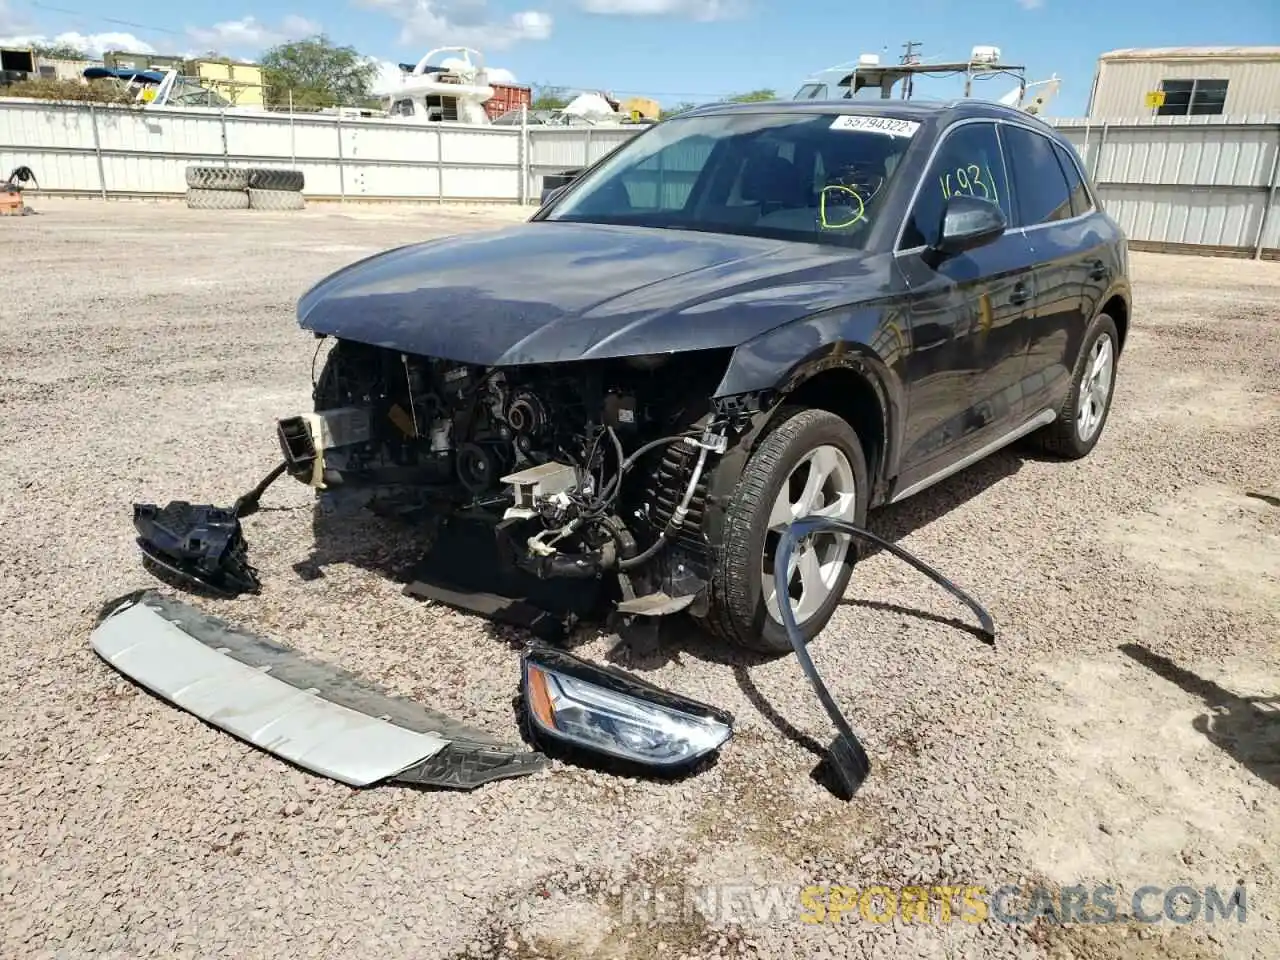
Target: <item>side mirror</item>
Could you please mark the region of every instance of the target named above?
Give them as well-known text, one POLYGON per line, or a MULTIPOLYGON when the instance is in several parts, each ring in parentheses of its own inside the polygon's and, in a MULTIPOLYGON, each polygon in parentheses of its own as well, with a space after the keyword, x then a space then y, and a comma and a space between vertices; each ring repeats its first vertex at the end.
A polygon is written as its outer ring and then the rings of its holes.
POLYGON ((936 246, 937 251, 944 255, 954 255, 985 245, 1002 235, 1007 226, 1007 221, 999 205, 988 200, 964 194, 955 194, 948 199, 944 208, 939 240, 936 246))
POLYGON ((583 168, 566 170, 556 174, 546 175, 542 178, 541 205, 545 205, 561 193, 568 186, 582 174, 583 168))
POLYGON ((553 200, 563 192, 566 188, 567 184, 558 187, 548 188, 544 187, 541 194, 540 206, 544 206, 553 200))

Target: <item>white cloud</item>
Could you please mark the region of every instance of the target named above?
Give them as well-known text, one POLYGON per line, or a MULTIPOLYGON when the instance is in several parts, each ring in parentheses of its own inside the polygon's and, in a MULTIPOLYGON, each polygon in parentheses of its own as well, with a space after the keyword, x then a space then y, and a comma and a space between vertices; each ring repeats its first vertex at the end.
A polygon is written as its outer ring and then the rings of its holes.
MULTIPOLYGON (((229 53, 256 53, 273 45, 314 35, 321 31, 320 25, 302 16, 287 15, 274 25, 262 23, 253 16, 217 23, 210 27, 189 27, 185 32, 200 53, 212 50, 229 53)), ((153 44, 127 32, 104 32, 85 35, 73 30, 55 35, 25 30, 14 18, 5 0, 0 0, 0 31, 8 35, 0 39, 3 45, 69 45, 82 51, 90 58, 100 58, 105 50, 118 50, 137 53, 175 53, 181 55, 197 55, 197 50, 179 51, 167 48, 162 52, 153 44)))
POLYGON ((116 32, 108 32, 86 35, 72 31, 50 36, 43 34, 31 34, 13 37, 0 37, 0 46, 70 46, 82 51, 88 59, 100 58, 105 50, 116 50, 140 53, 157 53, 154 46, 130 33, 116 32))
POLYGON ((487 6, 487 0, 357 0, 359 5, 385 13, 402 24, 397 41, 403 45, 457 44, 485 50, 505 49, 519 42, 547 39, 552 33, 553 19, 548 13, 535 10, 520 11, 503 18, 494 18, 487 6))
POLYGON ((738 0, 578 0, 578 5, 586 12, 593 14, 638 17, 677 17, 704 22, 729 19, 742 12, 742 3, 738 0))
POLYGON ((282 43, 307 37, 319 33, 321 29, 320 25, 301 16, 287 15, 275 27, 262 23, 253 16, 217 23, 210 27, 187 27, 187 33, 194 42, 208 49, 220 50, 257 51, 282 43))

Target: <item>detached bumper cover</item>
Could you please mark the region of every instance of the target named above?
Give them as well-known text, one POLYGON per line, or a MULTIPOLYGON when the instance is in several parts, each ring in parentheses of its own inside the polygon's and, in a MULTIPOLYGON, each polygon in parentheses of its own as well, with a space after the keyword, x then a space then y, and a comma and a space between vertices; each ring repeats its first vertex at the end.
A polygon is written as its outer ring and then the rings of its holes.
POLYGON ((216 727, 304 769, 359 788, 386 781, 469 789, 492 780, 531 774, 549 765, 544 755, 507 744, 416 703, 387 694, 341 670, 308 660, 291 650, 151 591, 140 591, 107 604, 90 638, 93 649, 115 669, 159 696, 216 727))

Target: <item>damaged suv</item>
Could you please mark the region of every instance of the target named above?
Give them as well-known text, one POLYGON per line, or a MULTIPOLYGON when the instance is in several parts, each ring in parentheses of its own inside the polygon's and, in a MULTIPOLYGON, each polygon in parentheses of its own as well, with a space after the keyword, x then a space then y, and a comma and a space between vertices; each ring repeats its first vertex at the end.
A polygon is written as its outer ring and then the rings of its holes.
POLYGON ((334 342, 314 383, 314 411, 278 424, 289 473, 329 497, 352 496, 382 511, 467 526, 494 545, 492 572, 609 591, 615 610, 635 617, 686 611, 727 641, 768 653, 791 649, 777 605, 790 602, 805 640, 821 631, 844 593, 859 548, 846 534, 817 534, 795 551, 788 583, 775 581, 773 558, 780 532, 798 517, 817 514, 862 525, 868 510, 904 499, 1023 436, 1068 459, 1088 455, 1103 431, 1130 312, 1126 241, 1102 207, 1072 147, 1043 121, 995 103, 843 102, 715 105, 654 125, 553 193, 528 222, 509 228, 406 245, 350 265, 316 284, 297 304, 300 326, 334 342))

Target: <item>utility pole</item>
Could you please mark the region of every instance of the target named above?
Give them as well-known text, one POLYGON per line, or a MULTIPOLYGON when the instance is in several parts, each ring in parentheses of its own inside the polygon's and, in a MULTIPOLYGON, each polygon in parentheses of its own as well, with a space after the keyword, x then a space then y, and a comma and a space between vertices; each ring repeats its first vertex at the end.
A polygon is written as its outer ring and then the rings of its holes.
MULTIPOLYGON (((904 53, 900 60, 901 65, 911 65, 920 63, 920 56, 915 52, 923 43, 919 41, 908 41, 903 44, 904 53)), ((910 99, 913 91, 913 77, 909 72, 905 78, 903 90, 903 99, 910 99)))

